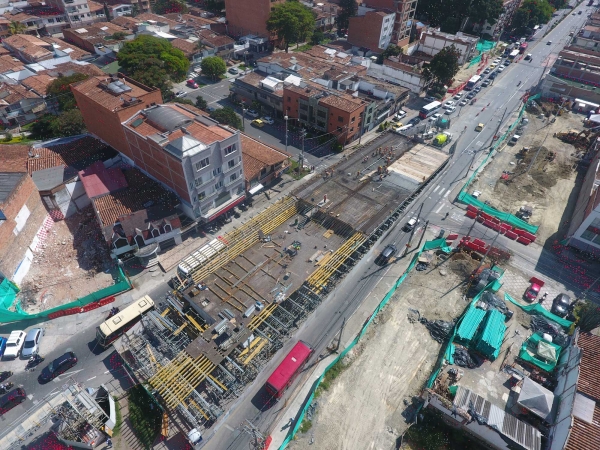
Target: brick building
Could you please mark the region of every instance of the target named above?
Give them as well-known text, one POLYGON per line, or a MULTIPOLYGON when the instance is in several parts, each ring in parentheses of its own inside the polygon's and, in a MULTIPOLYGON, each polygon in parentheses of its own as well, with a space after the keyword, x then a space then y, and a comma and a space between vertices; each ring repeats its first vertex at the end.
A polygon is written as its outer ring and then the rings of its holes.
POLYGON ((338 137, 338 141, 343 145, 352 141, 360 135, 363 117, 367 102, 347 94, 328 91, 315 83, 302 83, 298 86, 291 84, 283 87, 283 106, 289 117, 297 119, 303 124, 332 134, 338 137))
POLYGON ((278 3, 282 3, 286 0, 225 0, 225 7, 228 30, 228 34, 235 36, 242 36, 252 34, 266 37, 270 35, 266 27, 266 23, 273 7, 278 3))
POLYGON ((283 151, 276 149, 261 142, 247 135, 242 133, 241 138, 245 184, 246 189, 250 194, 254 194, 280 177, 283 171, 288 168, 291 155, 283 151))
POLYGON ((0 275, 10 279, 19 284, 27 273, 33 259, 33 252, 37 244, 37 234, 47 215, 47 212, 43 205, 36 186, 27 172, 27 160, 29 147, 24 145, 0 145, 0 275))
POLYGON ((359 7, 359 15, 349 18, 348 36, 347 41, 355 47, 361 50, 367 49, 371 53, 381 53, 390 45, 393 34, 394 28, 395 13, 388 11, 378 11, 369 8, 359 7))
POLYGON ((143 109, 155 104, 162 104, 162 98, 160 90, 156 88, 149 88, 129 78, 120 74, 111 76, 100 76, 92 77, 75 85, 70 85, 89 132, 95 135, 132 160, 134 156, 130 151, 121 123, 143 109))
POLYGON ((208 222, 223 214, 244 200, 245 195, 240 136, 238 131, 220 125, 215 121, 206 116, 197 114, 183 105, 175 104, 151 106, 134 115, 123 124, 128 145, 134 164, 177 193, 181 201, 181 209, 192 219, 208 222))

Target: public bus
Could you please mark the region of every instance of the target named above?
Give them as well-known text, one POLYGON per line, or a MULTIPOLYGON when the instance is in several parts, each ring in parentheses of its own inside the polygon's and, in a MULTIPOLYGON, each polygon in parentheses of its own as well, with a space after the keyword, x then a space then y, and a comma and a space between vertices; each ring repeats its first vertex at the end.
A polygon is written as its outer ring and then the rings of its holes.
POLYGON ((467 90, 471 90, 481 81, 482 77, 478 75, 473 75, 475 76, 471 77, 464 89, 467 90))
POLYGON ((528 46, 527 42, 524 42, 520 44, 519 49, 519 53, 523 54, 527 48, 528 46))
POLYGON ((512 60, 513 59, 519 55, 519 50, 514 50, 509 54, 508 58, 512 60))
POLYGON ((420 118, 423 119, 427 118, 433 114, 438 110, 440 109, 442 104, 438 101, 434 101, 426 105, 420 110, 419 115, 420 118))
POLYGON ((122 311, 107 320, 98 326, 96 336, 97 343, 103 347, 108 347, 114 341, 128 330, 140 320, 143 314, 154 308, 154 302, 147 294, 132 304, 127 307, 122 311))
POLYGON ((265 385, 266 391, 275 398, 280 398, 293 381, 302 368, 306 363, 314 350, 305 342, 300 340, 296 344, 270 376, 265 385))

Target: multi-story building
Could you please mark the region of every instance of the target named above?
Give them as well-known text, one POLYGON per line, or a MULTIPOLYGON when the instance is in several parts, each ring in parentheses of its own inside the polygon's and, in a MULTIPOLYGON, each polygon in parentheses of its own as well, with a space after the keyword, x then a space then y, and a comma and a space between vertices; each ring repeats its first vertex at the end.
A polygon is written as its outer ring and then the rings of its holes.
POLYGON ((398 55, 400 56, 385 59, 382 64, 377 64, 373 62, 369 62, 369 67, 367 73, 379 80, 385 80, 406 88, 417 94, 421 93, 430 83, 423 74, 424 65, 425 63, 424 58, 407 55, 398 55))
POLYGON ((174 190, 182 201, 181 209, 190 217, 208 222, 229 210, 245 199, 245 189, 240 136, 238 131, 223 126, 206 116, 196 114, 178 103, 152 106, 142 110, 123 123, 127 141, 134 163, 159 181, 174 190))
POLYGON ((407 49, 410 39, 411 25, 414 20, 415 12, 416 12, 417 0, 364 0, 361 2, 357 2, 367 7, 371 8, 389 10, 395 13, 394 30, 391 42, 403 48, 407 49))
POLYGON ((395 13, 390 11, 378 10, 361 6, 358 9, 358 15, 349 18, 349 27, 347 32, 348 36, 347 40, 356 49, 363 52, 367 51, 367 55, 381 53, 390 45, 394 30, 395 13))
POLYGON ((430 56, 435 56, 441 50, 447 47, 454 46, 459 53, 459 64, 464 64, 472 58, 475 54, 477 44, 480 39, 476 36, 470 35, 460 32, 453 34, 446 33, 434 30, 429 30, 422 33, 420 39, 418 46, 418 51, 430 56))
POLYGON ((228 29, 228 34, 235 36, 242 36, 252 34, 267 37, 271 34, 267 31, 266 24, 273 7, 277 4, 286 0, 225 0, 225 6, 228 29))
POLYGON ((61 11, 66 15, 67 22, 73 26, 78 26, 85 23, 90 23, 96 20, 96 16, 98 10, 97 6, 103 7, 96 3, 86 0, 47 0, 46 4, 55 7, 61 11), (94 13, 92 16, 92 7, 89 3, 93 4, 94 9, 94 13))
POLYGON ((149 88, 125 76, 119 74, 111 76, 95 76, 71 86, 72 90, 89 132, 98 137, 129 158, 133 159, 121 124, 136 113, 155 104, 162 104, 162 98, 160 90, 156 88, 149 88))
POLYGON ((331 91, 314 82, 302 82, 297 85, 293 84, 283 86, 283 107, 289 117, 295 119, 304 125, 337 136, 339 142, 343 145, 352 141, 360 136, 362 128, 362 122, 367 102, 359 98, 345 93, 340 93, 331 91))

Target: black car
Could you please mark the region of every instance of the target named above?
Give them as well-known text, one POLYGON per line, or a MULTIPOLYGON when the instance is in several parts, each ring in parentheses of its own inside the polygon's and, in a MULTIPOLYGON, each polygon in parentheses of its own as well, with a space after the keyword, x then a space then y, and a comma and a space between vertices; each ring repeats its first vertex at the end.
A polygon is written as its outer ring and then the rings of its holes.
POLYGON ((397 250, 397 248, 393 245, 387 245, 381 253, 375 260, 375 264, 382 266, 386 265, 392 257, 396 254, 397 250))
POLYGON ((21 403, 27 399, 25 389, 17 388, 0 397, 0 415, 1 415, 7 412, 17 405, 21 403))
POLYGON ((67 370, 76 365, 78 360, 74 352, 69 351, 53 361, 46 367, 42 371, 39 377, 39 382, 44 383, 50 381, 67 370))
POLYGON ((467 96, 467 99, 472 99, 476 96, 476 92, 472 92, 474 91, 470 92, 467 96))
POLYGON ((489 75, 489 79, 492 80, 496 78, 498 73, 499 72, 493 72, 489 75))
POLYGON ((421 122, 421 119, 417 117, 415 117, 409 121, 408 124, 415 125, 421 122))
POLYGON ((566 294, 559 294, 553 301, 551 312, 556 315, 560 317, 564 317, 567 315, 570 304, 571 306, 571 301, 570 297, 566 294))

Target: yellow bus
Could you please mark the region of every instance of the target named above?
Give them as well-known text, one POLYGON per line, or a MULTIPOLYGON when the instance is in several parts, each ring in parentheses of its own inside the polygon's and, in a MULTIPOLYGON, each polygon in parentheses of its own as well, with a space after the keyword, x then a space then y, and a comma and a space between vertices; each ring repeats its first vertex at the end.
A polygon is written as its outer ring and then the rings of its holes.
POLYGON ((97 327, 96 340, 103 347, 107 347, 115 340, 128 330, 141 319, 142 315, 154 308, 154 301, 147 295, 145 295, 119 313, 107 320, 97 327))

